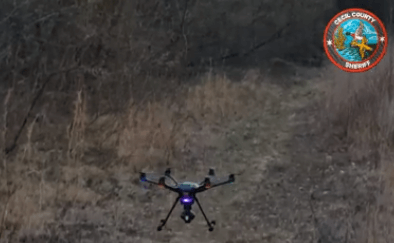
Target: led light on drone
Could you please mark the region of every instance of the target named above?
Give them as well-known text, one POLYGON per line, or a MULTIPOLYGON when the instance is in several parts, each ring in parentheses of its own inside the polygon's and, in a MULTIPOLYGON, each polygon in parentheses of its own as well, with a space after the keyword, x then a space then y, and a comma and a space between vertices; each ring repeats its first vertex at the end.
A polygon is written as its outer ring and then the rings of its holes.
POLYGON ((180 200, 181 204, 184 205, 191 205, 195 202, 194 201, 193 197, 192 197, 188 195, 185 195, 181 197, 180 200))

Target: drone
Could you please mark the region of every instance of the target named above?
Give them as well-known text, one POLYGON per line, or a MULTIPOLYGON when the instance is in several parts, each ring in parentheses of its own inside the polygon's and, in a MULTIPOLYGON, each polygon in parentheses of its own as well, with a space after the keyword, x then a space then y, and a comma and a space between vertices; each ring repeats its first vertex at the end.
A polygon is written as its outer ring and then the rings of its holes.
MULTIPOLYGON (((196 196, 196 194, 207 190, 215 187, 235 182, 234 174, 230 174, 227 180, 215 183, 211 183, 210 178, 206 176, 205 180, 199 183, 192 182, 188 182, 178 183, 171 175, 171 169, 168 168, 158 182, 156 182, 147 178, 147 174, 142 172, 140 174, 140 182, 147 182, 169 190, 179 194, 175 201, 172 207, 167 215, 165 219, 162 219, 160 224, 157 228, 158 231, 161 231, 164 226, 167 222, 170 216, 178 201, 183 205, 184 209, 181 216, 185 223, 190 223, 194 219, 195 215, 191 211, 192 205, 196 202, 206 221, 209 228, 209 231, 213 231, 213 225, 215 225, 215 221, 209 221, 206 215, 203 210, 199 201, 196 196), (174 182, 176 186, 171 186, 165 183, 166 178, 168 178, 174 182)), ((213 169, 209 169, 208 175, 211 177, 216 175, 213 169)))

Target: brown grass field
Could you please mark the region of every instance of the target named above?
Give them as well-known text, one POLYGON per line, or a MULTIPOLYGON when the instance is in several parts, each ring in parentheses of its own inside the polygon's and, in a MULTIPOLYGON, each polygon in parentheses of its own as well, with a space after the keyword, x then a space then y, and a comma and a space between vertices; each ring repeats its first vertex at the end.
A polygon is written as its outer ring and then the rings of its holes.
MULTIPOLYGON (((70 242, 139 242, 212 242, 235 243, 249 242, 268 243, 373 243, 394 242, 393 226, 394 150, 394 102, 393 53, 389 52, 374 70, 360 74, 348 74, 327 63, 320 67, 304 67, 276 58, 263 67, 221 68, 210 66, 192 75, 182 67, 189 42, 176 42, 169 53, 161 53, 162 47, 172 43, 166 33, 152 29, 144 29, 146 22, 128 18, 121 10, 135 5, 133 1, 59 1, 60 7, 53 2, 38 12, 36 23, 43 23, 41 27, 27 27, 22 31, 35 33, 30 42, 11 42, 2 33, 0 40, 7 44, 1 51, 4 82, 0 84, 1 112, 0 216, 0 242, 70 242), (217 221, 215 231, 208 232, 203 216, 196 206, 196 218, 189 226, 179 219, 180 207, 176 208, 163 231, 157 233, 156 228, 169 209, 176 196, 151 186, 142 185, 138 180, 140 171, 162 173, 168 167, 172 167, 173 175, 181 180, 202 180, 210 168, 215 168, 218 175, 236 174, 235 184, 208 191, 199 197, 209 219, 217 221), (68 19, 64 24, 62 17, 74 14, 75 7, 84 14, 76 14, 75 23, 68 19), (50 20, 55 15, 61 26, 57 31, 50 29, 50 20), (157 46, 147 40, 152 33, 157 34, 157 46), (62 14, 44 12, 56 7, 62 14)), ((11 15, 2 20, 15 18, 30 22, 28 12, 37 7, 32 3, 22 3, 16 7, 10 2, 3 5, 11 15)), ((153 0, 137 6, 140 16, 152 17, 153 0)), ((174 31, 171 38, 186 39, 187 32, 174 31)), ((17 30, 5 29, 9 35, 17 30)))

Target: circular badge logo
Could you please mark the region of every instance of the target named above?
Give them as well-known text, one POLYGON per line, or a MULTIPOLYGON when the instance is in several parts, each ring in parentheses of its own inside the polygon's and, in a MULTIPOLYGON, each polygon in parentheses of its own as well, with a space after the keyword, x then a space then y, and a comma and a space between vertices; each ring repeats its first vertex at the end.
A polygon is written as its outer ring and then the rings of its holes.
POLYGON ((324 49, 329 59, 339 68, 348 72, 364 72, 369 70, 376 66, 385 55, 387 46, 387 32, 381 20, 372 13, 363 9, 358 9, 355 8, 342 11, 332 18, 325 29, 324 38, 324 49))

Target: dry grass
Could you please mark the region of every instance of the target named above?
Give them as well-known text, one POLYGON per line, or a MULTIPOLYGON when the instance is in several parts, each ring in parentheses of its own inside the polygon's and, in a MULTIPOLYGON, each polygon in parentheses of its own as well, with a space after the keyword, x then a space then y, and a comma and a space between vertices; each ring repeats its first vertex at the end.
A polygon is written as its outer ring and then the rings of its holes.
POLYGON ((181 151, 187 147, 188 141, 201 126, 221 126, 228 122, 233 121, 252 114, 252 109, 263 108, 265 103, 265 95, 264 87, 248 81, 237 83, 231 82, 226 78, 222 76, 212 76, 208 74, 201 84, 190 88, 173 102, 165 101, 160 101, 148 103, 147 107, 143 109, 134 104, 131 105, 120 132, 118 151, 118 156, 128 158, 131 164, 136 169, 148 164, 153 165, 159 162, 165 162, 172 161, 177 152, 181 151))
POLYGON ((257 87, 257 85, 250 82, 246 82, 235 84, 231 82, 223 76, 218 76, 212 77, 209 73, 202 85, 197 86, 190 89, 186 98, 186 112, 191 115, 196 119, 205 121, 209 123, 218 123, 232 119, 239 119, 249 114, 253 101, 253 105, 263 105, 266 97, 262 96, 261 87, 257 87))
POLYGON ((346 143, 353 161, 367 160, 380 166, 378 182, 382 189, 377 194, 377 205, 369 205, 367 212, 366 221, 361 224, 365 226, 364 232, 358 237, 364 242, 392 242, 393 236, 389 229, 394 225, 391 215, 393 206, 394 180, 394 167, 392 154, 394 147, 394 78, 392 74, 393 65, 391 60, 394 55, 388 53, 383 61, 373 70, 365 73, 355 74, 349 74, 336 70, 330 70, 329 80, 322 85, 325 94, 323 100, 323 118, 327 120, 325 130, 330 136, 341 140, 346 143))
POLYGON ((105 178, 111 170, 110 168, 101 169, 95 164, 86 164, 84 154, 91 148, 100 149, 111 149, 117 151, 117 156, 128 163, 120 170, 135 170, 171 161, 176 164, 176 155, 187 147, 190 139, 203 127, 210 126, 220 127, 251 115, 259 108, 263 109, 268 95, 265 86, 254 81, 231 82, 225 76, 213 76, 209 74, 198 85, 185 89, 173 98, 139 104, 130 101, 130 107, 124 116, 108 115, 100 117, 94 121, 90 121, 87 112, 82 79, 78 88, 73 105, 73 115, 65 135, 68 141, 63 152, 54 144, 52 150, 46 151, 39 149, 36 137, 44 131, 37 121, 37 117, 30 122, 26 130, 26 143, 19 146, 18 152, 13 159, 14 163, 8 165, 9 183, 3 180, 1 188, 3 192, 2 203, 0 209, 3 214, 3 232, 29 231, 43 229, 45 225, 55 221, 58 206, 67 203, 89 204, 93 205, 105 196, 94 192, 86 186, 86 178, 105 178), (55 175, 57 179, 50 179, 51 175, 55 175), (8 184, 13 185, 6 190, 8 184))
MULTIPOLYGON (((36 125, 39 118, 37 115, 26 128, 26 143, 21 145, 19 150, 12 159, 13 163, 9 163, 4 159, 2 174, 4 179, 1 185, 2 196, 0 207, 2 214, 2 232, 12 232, 20 230, 40 229, 48 223, 52 222, 55 218, 56 206, 57 202, 89 203, 97 201, 100 196, 86 189, 81 187, 79 182, 80 174, 85 172, 83 168, 77 163, 72 163, 73 168, 65 167, 59 168, 62 161, 69 159, 75 162, 79 162, 84 152, 84 132, 86 120, 86 107, 82 88, 78 90, 76 99, 74 103, 74 116, 72 120, 72 124, 68 127, 67 135, 69 139, 68 152, 63 154, 55 149, 55 144, 52 150, 46 151, 38 149, 36 138, 40 133, 45 133, 41 128, 36 125), (50 174, 49 168, 58 168, 60 171, 60 177, 55 181, 46 181, 46 177, 50 174), (66 172, 72 170, 72 175, 66 172)), ((6 107, 11 96, 6 97, 4 105, 6 107)), ((4 124, 3 138, 7 130, 4 124)), ((6 122, 6 116, 3 121, 6 122)))
MULTIPOLYGON (((8 185, 9 174, 8 169, 8 163, 6 155, 2 153, 1 155, 3 160, 1 174, 3 178, 3 180, 1 180, 1 187, 0 189, 3 195, 4 198, 5 195, 6 199, 2 201, 6 202, 0 206, 2 206, 0 209, 2 214, 1 219, 1 226, 0 230, 2 231, 6 229, 6 222, 8 214, 8 207, 10 196, 10 191, 8 185)), ((6 145, 8 128, 7 115, 8 117, 8 106, 11 98, 12 90, 13 89, 9 89, 6 96, 4 100, 3 106, 4 112, 2 122, 2 142, 5 148, 6 145)), ((5 151, 4 149, 1 151, 5 151)))
POLYGON ((68 156, 70 160, 76 162, 82 159, 84 148, 84 139, 86 123, 87 118, 86 117, 86 107, 85 94, 83 88, 83 78, 79 76, 78 85, 79 87, 77 93, 77 97, 74 103, 74 114, 72 124, 68 128, 68 138, 69 142, 68 147, 68 156))
POLYGON ((390 65, 383 63, 371 72, 358 74, 352 74, 338 73, 324 85, 324 92, 326 93, 324 114, 330 123, 335 136, 345 138, 353 153, 358 159, 368 155, 372 150, 386 149, 393 146, 394 126, 394 102, 393 97, 394 91, 393 78, 390 72, 390 65))

